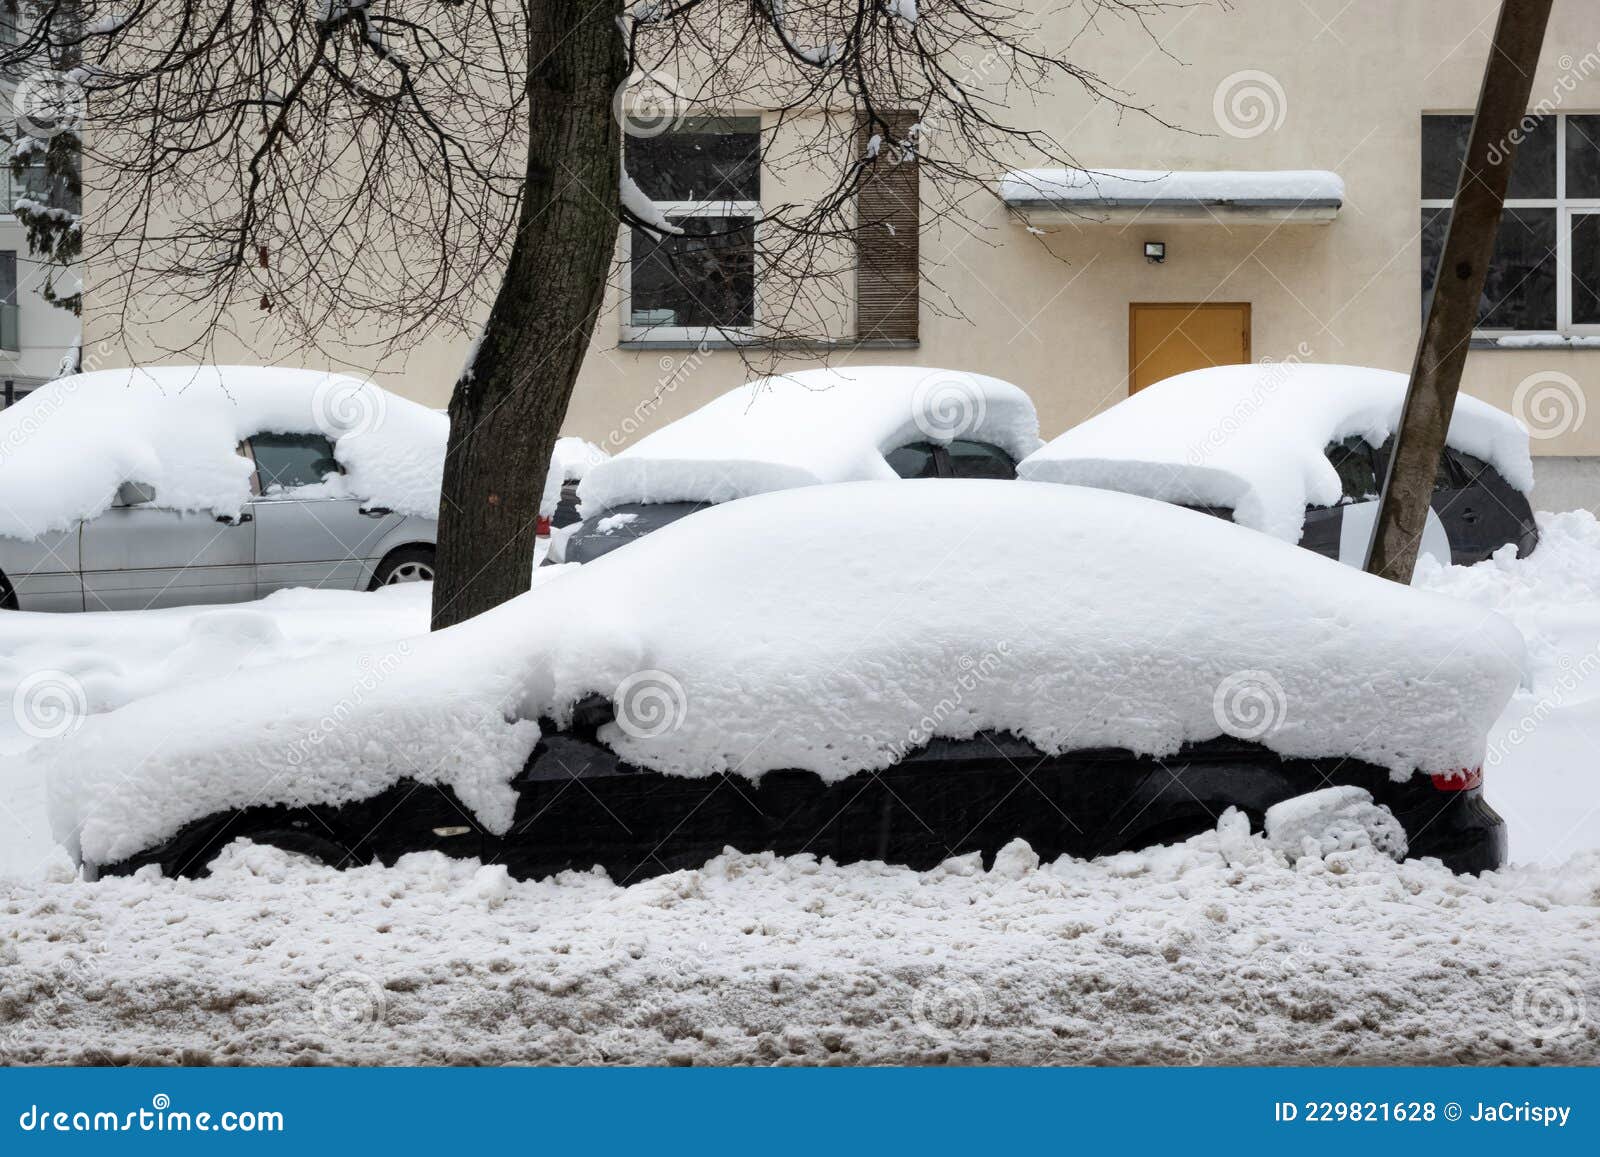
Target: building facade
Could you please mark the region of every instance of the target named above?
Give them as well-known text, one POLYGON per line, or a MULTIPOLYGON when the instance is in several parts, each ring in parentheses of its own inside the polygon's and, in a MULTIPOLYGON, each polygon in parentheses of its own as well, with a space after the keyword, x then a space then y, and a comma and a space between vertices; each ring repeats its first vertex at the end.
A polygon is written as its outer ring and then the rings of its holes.
MULTIPOLYGON (((1216 360, 1330 361, 1409 369, 1459 160, 1499 8, 1498 0, 1202 0, 1131 21, 1099 20, 1085 30, 1082 11, 1042 16, 1038 37, 1157 115, 1129 113, 1067 86, 1012 114, 1015 122, 1047 130, 1091 173, 1141 170, 1132 190, 1112 180, 1086 198, 1049 183, 1032 191, 1006 183, 968 199, 969 215, 921 227, 907 299, 904 264, 861 265, 853 304, 839 315, 827 358, 840 365, 894 362, 977 370, 1019 383, 1035 397, 1047 438, 1160 376, 1216 360), (1163 174, 1171 173, 1181 196, 1156 196, 1163 174)), ((1600 504, 1600 412, 1589 414, 1589 387, 1600 380, 1600 10, 1592 0, 1556 0, 1476 340, 1467 363, 1465 389, 1517 414, 1534 433, 1539 508, 1600 504)), ((696 249, 695 235, 720 235, 692 260, 662 261, 662 243, 642 235, 619 237, 620 276, 609 294, 564 430, 615 449, 698 406, 748 376, 745 362, 717 332, 749 323, 763 275, 738 238, 765 205, 794 197, 793 178, 740 166, 761 113, 728 109, 725 116, 675 126, 701 138, 675 153, 673 131, 637 145, 629 167, 670 217, 701 217, 675 245, 696 249), (713 206, 684 193, 708 147, 742 175, 713 206)), ((464 336, 374 364, 357 355, 327 364, 369 371, 389 388, 443 406, 467 348, 464 336)), ((280 350, 222 349, 219 355, 283 361, 280 350)), ((112 303, 97 302, 89 285, 87 335, 112 303)), ((787 366, 815 365, 822 352, 797 349, 787 366)))

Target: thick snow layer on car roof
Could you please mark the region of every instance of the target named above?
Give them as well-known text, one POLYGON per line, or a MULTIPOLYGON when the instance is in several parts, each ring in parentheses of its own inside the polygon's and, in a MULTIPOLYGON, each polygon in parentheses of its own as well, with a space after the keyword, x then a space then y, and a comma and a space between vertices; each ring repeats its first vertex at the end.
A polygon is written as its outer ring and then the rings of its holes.
MULTIPOLYGON (((1334 505, 1341 497, 1340 478, 1324 454, 1328 444, 1356 434, 1380 445, 1396 428, 1408 381, 1404 374, 1372 368, 1318 364, 1262 363, 1208 368, 1181 374, 1150 386, 1060 435, 1019 465, 1021 478, 1118 490, 1175 503, 1230 508, 1237 523, 1297 543, 1307 505, 1334 505)), ((1512 416, 1480 400, 1463 395, 1458 398, 1447 440, 1450 446, 1489 461, 1517 490, 1530 491, 1534 482, 1526 429, 1512 416)))
POLYGON ((726 501, 758 493, 821 483, 895 478, 883 454, 909 442, 969 439, 998 445, 1019 460, 1040 446, 1037 417, 1031 399, 1017 386, 979 373, 923 367, 867 366, 817 369, 759 379, 736 388, 681 419, 644 438, 589 471, 578 490, 587 513, 626 502, 726 501))
POLYGON ((1494 612, 1396 585, 1205 515, 1112 492, 1004 481, 926 480, 800 488, 700 511, 460 626, 411 640, 247 672, 137 700, 28 751, 50 788, 53 830, 92 863, 115 862, 198 818, 247 803, 333 803, 365 798, 402 779, 450 785, 490 830, 506 831, 515 805, 510 782, 538 741, 542 716, 561 722, 590 693, 611 696, 617 716, 600 737, 635 765, 684 776, 806 768, 831 781, 889 766, 933 737, 1009 731, 1050 752, 1110 745, 1158 755, 1229 732, 1291 756, 1351 756, 1406 774, 1480 765, 1489 728, 1519 682, 1523 639, 1494 612))
POLYGON ((51 381, 0 414, 0 535, 21 538, 64 529, 109 507, 120 484, 133 480, 153 487, 159 506, 236 515, 249 497, 251 465, 235 452, 239 441, 259 433, 322 433, 333 442, 335 455, 347 473, 341 482, 351 494, 404 513, 436 517, 449 419, 441 414, 383 390, 361 378, 304 369, 204 365, 95 371, 51 381))

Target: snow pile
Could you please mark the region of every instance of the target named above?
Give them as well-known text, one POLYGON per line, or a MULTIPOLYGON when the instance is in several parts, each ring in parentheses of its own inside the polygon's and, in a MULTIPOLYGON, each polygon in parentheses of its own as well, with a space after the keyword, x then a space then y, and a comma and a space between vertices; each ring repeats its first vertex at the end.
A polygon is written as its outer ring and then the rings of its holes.
MULTIPOLYGON (((1324 453, 1328 444, 1359 434, 1376 446, 1394 433, 1408 384, 1405 374, 1361 367, 1283 362, 1214 367, 1184 373, 1152 385, 1059 436, 1019 465, 1020 478, 1095 486, 1183 504, 1233 509, 1235 522, 1294 543, 1299 540, 1307 505, 1333 506, 1342 498, 1340 480, 1324 453)), ((1450 446, 1488 461, 1517 489, 1528 492, 1534 484, 1527 432, 1515 418, 1482 401, 1465 395, 1458 398, 1447 440, 1450 446)))
POLYGON ((553 514, 559 502, 564 484, 569 481, 581 481, 592 467, 609 459, 609 454, 599 446, 579 437, 567 436, 558 439, 554 448, 541 499, 540 514, 546 518, 553 514))
POLYGON ((148 846, 191 820, 244 802, 337 803, 366 797, 406 776, 451 785, 489 829, 504 832, 515 800, 509 783, 537 741, 541 716, 561 720, 588 693, 614 695, 618 718, 600 737, 635 765, 684 776, 806 768, 831 781, 889 764, 932 734, 962 738, 987 729, 1016 733, 1047 752, 1112 745, 1159 756, 1229 731, 1291 756, 1347 755, 1407 774, 1480 764, 1488 728, 1518 682, 1521 638, 1497 616, 1435 595, 1414 592, 1207 516, 1110 492, 1002 481, 930 480, 854 484, 778 492, 701 511, 465 624, 414 641, 244 673, 133 702, 29 753, 50 786, 54 829, 88 861, 107 864, 148 846), (942 549, 954 527, 982 527, 982 549, 942 549), (1265 702, 1269 718, 1233 719, 1234 704, 1265 702), (1252 575, 1250 598, 1236 597, 1238 574, 1252 575), (642 716, 663 707, 665 724, 642 716))
POLYGON ((1408 843, 1403 827, 1386 806, 1375 804, 1369 792, 1359 787, 1342 785, 1298 796, 1269 807, 1264 818, 1267 839, 1272 848, 1284 854, 1291 864, 1303 857, 1323 859, 1336 852, 1346 852, 1370 847, 1398 861, 1405 858, 1408 843))
POLYGON ((1600 1058, 1600 855, 1579 856, 1556 870, 1515 869, 1474 878, 1360 849, 1287 865, 1260 835, 1242 837, 1242 860, 1230 866, 1212 832, 1176 846, 1088 861, 1039 862, 1024 844, 1005 849, 990 872, 972 855, 930 870, 736 854, 623 889, 597 874, 571 873, 543 882, 512 882, 502 868, 419 853, 392 867, 333 871, 266 848, 235 844, 204 879, 165 880, 149 874, 85 884, 62 878, 8 889, 0 938, 0 1060, 12 1063, 805 1064, 1595 1064, 1600 1058))
POLYGON ((348 493, 403 513, 436 518, 448 419, 359 378, 308 370, 241 366, 176 366, 85 373, 48 382, 0 415, 0 536, 27 538, 68 527, 109 507, 121 482, 136 481, 152 486, 162 507, 237 515, 249 497, 250 463, 235 452, 239 441, 259 433, 320 433, 328 437, 346 474, 339 481, 348 493))
POLYGON ((978 373, 920 367, 868 366, 810 370, 760 379, 737 388, 632 445, 590 471, 579 490, 586 513, 627 502, 726 501, 768 491, 825 483, 896 477, 883 454, 911 442, 968 439, 995 444, 1019 460, 1039 447, 1037 415, 1027 395, 1014 385, 978 373))
POLYGON ((1145 205, 1177 202, 1203 204, 1239 202, 1270 202, 1289 203, 1324 202, 1343 203, 1344 183, 1335 172, 1308 170, 1230 171, 1175 171, 1112 169, 1098 170, 1052 168, 1011 170, 999 182, 1000 197, 1009 204, 1059 201, 1100 205, 1145 205))

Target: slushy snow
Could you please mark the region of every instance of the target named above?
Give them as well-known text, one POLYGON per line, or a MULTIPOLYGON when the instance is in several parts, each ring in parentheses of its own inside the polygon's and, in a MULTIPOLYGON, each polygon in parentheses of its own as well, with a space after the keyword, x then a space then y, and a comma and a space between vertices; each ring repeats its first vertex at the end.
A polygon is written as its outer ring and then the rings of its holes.
POLYGON ((578 490, 586 513, 628 502, 723 502, 763 492, 824 483, 895 478, 884 453, 915 441, 946 443, 959 438, 996 444, 1018 460, 1040 447, 1037 417, 1031 400, 1018 387, 991 377, 962 371, 900 366, 866 366, 810 370, 748 382, 635 443, 591 469, 578 490))
MULTIPOLYGON (((1356 434, 1377 446, 1395 432, 1408 381, 1402 373, 1361 367, 1284 362, 1212 367, 1184 373, 1151 385, 1066 432, 1019 464, 1018 477, 1118 490, 1175 503, 1229 508, 1237 523, 1291 542, 1300 540, 1306 506, 1334 506, 1341 498, 1341 481, 1325 455, 1326 445, 1356 434)), ((1527 431, 1514 417, 1478 399, 1463 395, 1458 398, 1446 444, 1490 462, 1517 490, 1530 491, 1534 482, 1527 431)))
POLYGON ((27 754, 49 787, 56 834, 91 864, 113 863, 170 835, 188 821, 246 803, 334 804, 368 797, 403 778, 449 785, 490 831, 506 831, 515 801, 509 782, 534 748, 544 716, 560 723, 587 694, 617 695, 643 678, 680 706, 668 731, 607 724, 600 738, 635 765, 680 776, 806 768, 831 781, 892 764, 950 691, 951 673, 995 657, 956 711, 939 713, 933 735, 964 739, 984 730, 1010 731, 1047 752, 1112 745, 1161 756, 1234 728, 1287 756, 1347 756, 1387 767, 1396 777, 1479 765, 1492 723, 1519 682, 1522 639, 1499 615, 1435 595, 1406 589, 1207 516, 1111 492, 1000 481, 901 480, 782 491, 701 511, 457 627, 414 640, 251 671, 135 701, 27 754), (1264 701, 1273 718, 1231 720, 1231 702, 1264 701), (1250 598, 1237 597, 1237 574, 1252 575, 1250 598), (952 526, 982 540, 951 541, 952 526))

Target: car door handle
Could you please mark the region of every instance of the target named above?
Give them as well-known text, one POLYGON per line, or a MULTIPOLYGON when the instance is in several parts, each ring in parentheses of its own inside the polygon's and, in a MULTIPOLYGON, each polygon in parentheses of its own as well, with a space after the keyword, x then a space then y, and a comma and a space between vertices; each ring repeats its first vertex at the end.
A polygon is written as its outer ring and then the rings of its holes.
POLYGON ((371 507, 358 507, 358 513, 369 518, 382 518, 389 515, 393 512, 390 508, 379 506, 371 507))
POLYGON ((1470 508, 1463 511, 1461 515, 1462 521, 1468 524, 1475 524, 1480 520, 1480 516, 1476 510, 1470 508))
POLYGON ((245 512, 240 514, 237 518, 227 515, 220 515, 216 516, 216 521, 231 526, 235 526, 253 521, 254 516, 253 513, 245 512))

